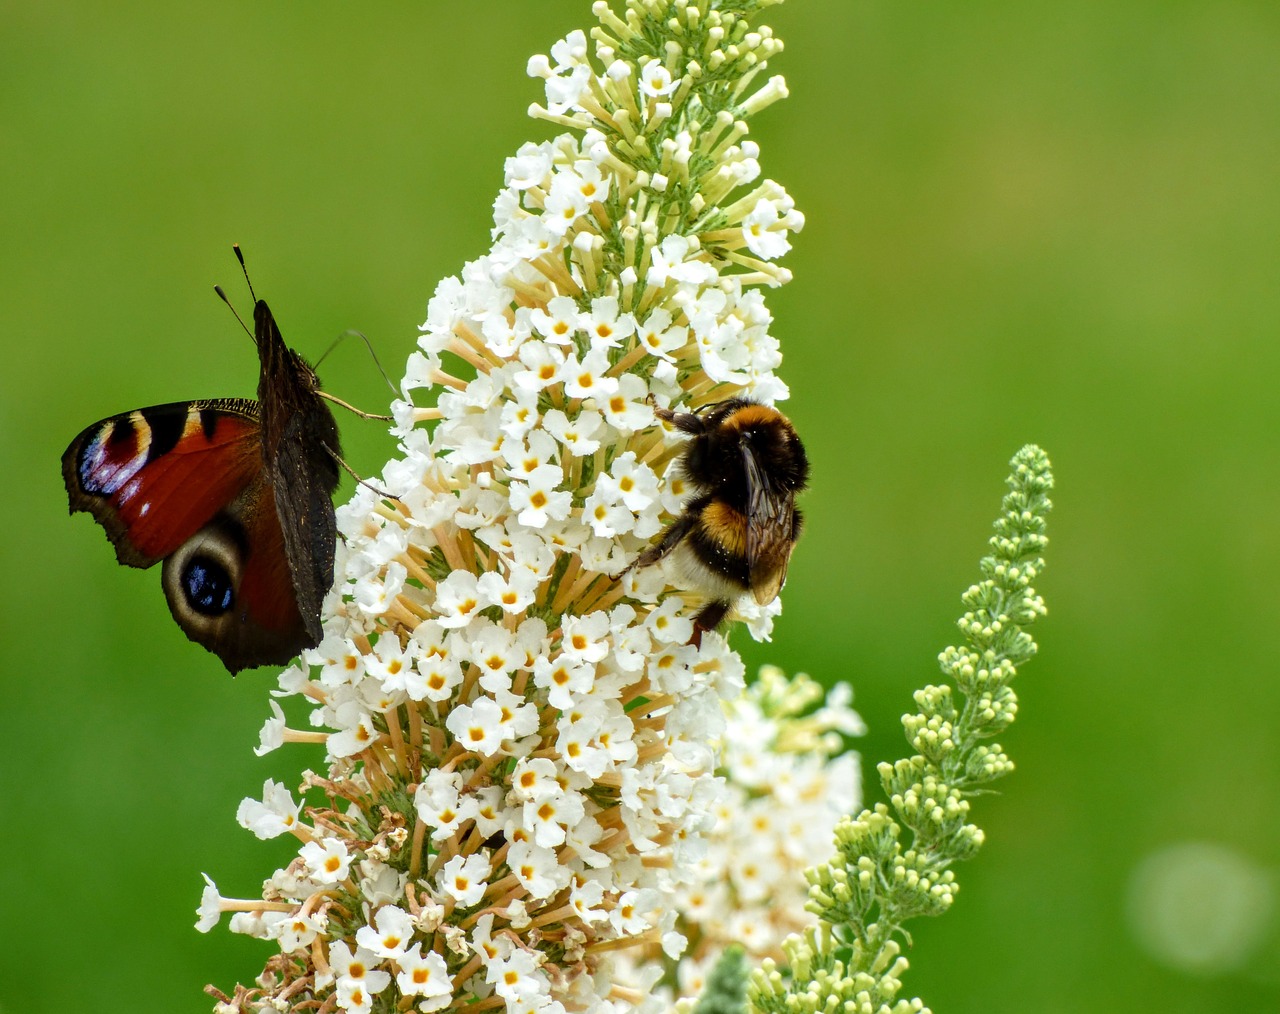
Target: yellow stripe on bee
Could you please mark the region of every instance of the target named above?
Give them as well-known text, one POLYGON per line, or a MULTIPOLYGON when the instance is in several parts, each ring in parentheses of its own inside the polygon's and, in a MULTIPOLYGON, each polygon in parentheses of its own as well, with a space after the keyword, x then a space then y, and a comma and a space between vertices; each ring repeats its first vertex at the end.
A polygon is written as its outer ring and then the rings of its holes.
POLYGON ((756 426, 780 422, 790 427, 784 416, 773 407, 761 404, 749 404, 734 411, 723 421, 722 425, 727 429, 736 431, 750 428, 756 426))
POLYGON ((730 554, 739 557, 746 556, 748 519, 743 514, 724 502, 712 500, 702 509, 699 519, 702 526, 710 537, 730 554))

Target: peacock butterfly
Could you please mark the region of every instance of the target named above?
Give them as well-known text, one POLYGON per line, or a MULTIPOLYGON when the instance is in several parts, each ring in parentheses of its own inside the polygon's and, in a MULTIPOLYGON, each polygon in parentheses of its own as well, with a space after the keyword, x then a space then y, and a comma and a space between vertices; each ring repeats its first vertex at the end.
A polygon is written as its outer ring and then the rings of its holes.
POLYGON ((258 401, 232 398, 169 403, 116 415, 89 426, 72 441, 61 460, 71 513, 87 510, 103 526, 121 564, 145 569, 163 559, 162 584, 174 619, 190 638, 218 656, 231 673, 255 666, 284 663, 321 639, 320 605, 333 582, 336 524, 331 497, 338 484, 340 451, 336 421, 320 395, 317 374, 299 354, 286 346, 267 303, 255 297, 253 334, 260 361, 258 401))

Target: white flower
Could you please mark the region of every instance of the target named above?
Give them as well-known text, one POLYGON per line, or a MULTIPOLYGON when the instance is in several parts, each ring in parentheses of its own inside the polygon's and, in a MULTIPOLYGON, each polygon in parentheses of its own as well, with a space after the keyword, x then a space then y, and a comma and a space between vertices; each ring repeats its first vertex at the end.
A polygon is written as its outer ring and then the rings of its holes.
POLYGON ((450 711, 446 727, 465 749, 484 756, 491 756, 500 749, 504 736, 501 710, 493 699, 481 696, 472 704, 460 704, 450 711))
POLYGON ((347 1010, 370 1010, 372 995, 378 994, 390 984, 391 978, 389 974, 374 967, 377 963, 377 957, 362 947, 353 952, 345 942, 339 941, 330 946, 328 961, 331 971, 327 976, 317 973, 317 984, 324 987, 336 979, 336 990, 340 1005, 347 1010))
POLYGON ((642 66, 639 81, 640 90, 646 95, 652 97, 666 96, 672 93, 680 83, 679 79, 673 78, 670 72, 658 60, 650 60, 642 66))
POLYGON ((327 745, 330 755, 336 758, 349 757, 359 753, 366 749, 378 739, 378 733, 372 717, 360 701, 349 701, 339 707, 334 722, 343 728, 327 737, 327 745))
POLYGON ((656 642, 660 644, 686 644, 692 636, 693 630, 692 621, 681 614, 684 607, 683 600, 673 596, 667 599, 656 609, 650 613, 644 625, 656 642))
POLYGON ((549 111, 561 112, 577 103, 590 78, 591 70, 586 61, 586 38, 583 32, 575 31, 551 48, 551 56, 555 61, 554 65, 544 57, 534 57, 530 59, 527 69, 529 76, 542 77, 546 80, 546 87, 549 111))
POLYGON ((380 682, 385 690, 406 690, 407 680, 413 672, 413 659, 397 638, 380 638, 372 655, 366 656, 367 672, 380 682))
POLYGON ((238 823, 255 834, 259 839, 269 839, 286 832, 296 826, 302 805, 294 801, 292 795, 286 787, 269 779, 264 782, 262 802, 248 797, 241 802, 236 815, 238 823))
POLYGON ((508 186, 523 189, 541 185, 550 172, 552 154, 550 146, 544 143, 527 142, 520 148, 515 156, 506 160, 505 169, 505 178, 508 186))
POLYGON ((439 875, 438 882, 440 889, 465 907, 475 905, 483 898, 491 868, 489 861, 482 854, 474 854, 468 857, 456 856, 444 864, 439 875))
POLYGON ((382 571, 377 579, 373 579, 358 581, 355 587, 355 599, 360 608, 365 612, 372 615, 379 615, 385 612, 390 604, 403 588, 407 573, 403 565, 393 562, 382 571))
POLYGON ((452 985, 444 959, 439 954, 432 952, 421 955, 421 942, 415 942, 412 948, 397 959, 399 970, 396 976, 396 981, 402 995, 421 995, 429 998, 446 997, 452 995, 452 985))
POLYGON ((512 477, 519 479, 526 478, 539 468, 550 463, 556 458, 558 451, 556 440, 551 433, 539 430, 529 433, 527 438, 505 437, 502 442, 500 454, 507 465, 512 477))
POLYGON ((597 536, 610 537, 625 534, 633 530, 635 522, 635 514, 616 498, 616 492, 598 483, 596 488, 584 504, 582 518, 590 525, 597 536))
POLYGON ((767 260, 772 260, 788 252, 791 248, 784 229, 776 228, 779 224, 779 216, 777 206, 771 201, 763 198, 756 203, 754 209, 743 219, 743 233, 747 246, 754 254, 767 260))
POLYGON ((670 280, 696 286, 713 284, 717 279, 717 272, 713 265, 698 257, 687 237, 677 234, 670 234, 663 238, 660 244, 650 250, 651 264, 647 278, 650 284, 660 286, 670 280))
POLYGON ((634 513, 641 513, 653 505, 657 498, 658 490, 657 475, 646 465, 638 462, 634 452, 629 451, 617 456, 608 474, 601 475, 597 482, 597 488, 612 502, 621 502, 634 513))
POLYGON ((552 797, 561 791, 556 765, 549 758, 521 758, 516 764, 512 780, 512 791, 515 797, 526 802, 538 802, 552 797))
POLYGON ((283 745, 286 721, 283 711, 275 701, 270 701, 269 705, 272 712, 272 718, 268 719, 262 728, 260 734, 260 745, 254 751, 257 756, 262 756, 278 748, 283 745))
POLYGON ((413 920, 409 913, 393 905, 385 905, 374 914, 373 926, 364 926, 357 931, 356 938, 359 945, 378 957, 397 960, 403 957, 411 943, 414 930, 413 920))
POLYGON ((197 912, 199 917, 195 927, 200 933, 207 933, 219 922, 221 913, 221 899, 215 883, 207 874, 202 873, 206 886, 202 894, 200 905, 197 912))
POLYGON ((300 911, 279 919, 270 926, 267 937, 276 940, 282 952, 286 953, 308 947, 326 927, 327 922, 326 918, 300 911))
POLYGON ((454 629, 466 626, 482 608, 490 604, 481 594, 476 575, 467 571, 454 571, 436 586, 436 605, 439 612, 436 621, 440 627, 454 629))
POLYGON ((539 466, 527 475, 527 482, 512 482, 510 488, 510 502, 513 509, 519 512, 517 519, 521 525, 531 528, 545 528, 551 520, 563 520, 568 516, 572 501, 571 492, 557 488, 565 477, 558 465, 539 466))
POLYGON ((572 353, 566 360, 563 369, 565 394, 573 398, 583 398, 606 399, 618 390, 618 379, 606 375, 610 365, 606 350, 594 348, 580 359, 572 353))
POLYGON ((644 381, 638 376, 628 373, 618 378, 619 388, 601 404, 605 421, 621 434, 629 434, 646 429, 654 424, 655 415, 652 407, 648 402, 650 393, 644 381))
POLYGON ((545 203, 542 223, 554 236, 563 237, 576 222, 587 213, 590 203, 582 187, 580 178, 571 171, 562 169, 556 172, 552 179, 550 191, 545 203))
POLYGON ((592 454, 600 447, 600 439, 591 439, 603 429, 603 417, 599 412, 592 410, 584 410, 572 421, 559 409, 552 409, 543 417, 543 425, 548 433, 571 455, 582 457, 592 454))
POLYGON ((494 692, 494 702, 498 706, 500 714, 499 728, 504 740, 516 740, 522 737, 528 736, 537 731, 539 724, 538 710, 523 697, 506 690, 500 689, 494 692))
POLYGON ((327 838, 322 841, 312 841, 305 844, 299 852, 299 856, 304 861, 308 876, 319 883, 330 884, 337 883, 347 878, 352 859, 343 840, 335 838, 327 838))
POLYGON ((623 340, 632 336, 636 329, 635 321, 631 314, 627 313, 620 314, 617 297, 600 297, 593 300, 591 313, 584 323, 592 349, 609 349, 618 347, 623 340))
POLYGON ((539 658, 535 661, 532 675, 534 685, 547 691, 548 703, 563 711, 573 707, 576 696, 589 692, 594 680, 594 666, 584 662, 577 662, 563 654, 555 659, 539 658))
POLYGON ((447 655, 428 654, 419 656, 415 663, 416 680, 407 680, 407 692, 412 700, 428 700, 439 702, 450 699, 463 677, 461 665, 455 658, 447 655))
POLYGON ((507 956, 498 958, 488 964, 486 970, 486 978, 492 984, 498 994, 508 1000, 528 999, 536 995, 544 989, 545 977, 536 974, 538 963, 530 952, 515 949, 507 956))
POLYGON ((535 392, 540 391, 560 382, 566 362, 566 354, 559 348, 540 343, 529 342, 522 346, 519 352, 519 362, 527 368, 516 373, 513 379, 516 387, 527 392, 535 392))
POLYGON ((487 586, 484 590, 486 596, 506 613, 514 615, 522 615, 535 600, 537 587, 539 582, 537 574, 525 568, 514 568, 509 576, 504 577, 494 571, 482 576, 481 583, 485 584, 488 577, 487 586))
POLYGON ((610 616, 601 610, 581 616, 567 617, 563 624, 563 651, 568 657, 590 663, 595 663, 604 659, 609 650, 608 637, 610 630, 610 616))
POLYGON ((580 329, 580 314, 574 300, 566 296, 558 296, 548 301, 546 308, 534 308, 530 314, 530 320, 533 327, 546 342, 561 346, 572 346, 575 333, 580 329))

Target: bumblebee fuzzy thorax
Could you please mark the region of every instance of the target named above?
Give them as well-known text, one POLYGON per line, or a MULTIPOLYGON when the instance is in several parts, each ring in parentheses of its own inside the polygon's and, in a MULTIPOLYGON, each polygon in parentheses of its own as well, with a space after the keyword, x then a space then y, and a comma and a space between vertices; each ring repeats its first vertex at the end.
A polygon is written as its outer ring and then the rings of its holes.
POLYGON ((790 421, 773 407, 740 399, 718 404, 705 418, 704 432, 692 440, 684 455, 683 466, 686 475, 695 484, 718 489, 722 495, 735 500, 748 494, 751 472, 743 463, 744 455, 750 455, 759 466, 759 473, 773 490, 797 493, 807 482, 808 464, 804 449, 790 421))

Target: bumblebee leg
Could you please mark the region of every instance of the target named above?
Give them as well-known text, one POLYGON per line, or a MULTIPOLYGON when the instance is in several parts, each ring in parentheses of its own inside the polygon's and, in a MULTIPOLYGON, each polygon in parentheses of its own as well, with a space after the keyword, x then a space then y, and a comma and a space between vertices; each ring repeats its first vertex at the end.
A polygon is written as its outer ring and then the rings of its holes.
POLYGON ((689 643, 699 648, 703 632, 713 630, 723 622, 729 611, 731 603, 726 600, 715 600, 703 607, 694 619, 694 633, 689 643))
POLYGON ((695 435, 703 433, 707 428, 702 418, 693 413, 680 413, 667 408, 655 407, 654 412, 658 418, 673 425, 680 431, 695 435))
POLYGON ((694 522, 692 518, 682 515, 667 528, 659 542, 648 547, 627 567, 613 578, 619 580, 633 569, 650 566, 658 562, 670 553, 688 533, 694 522))

